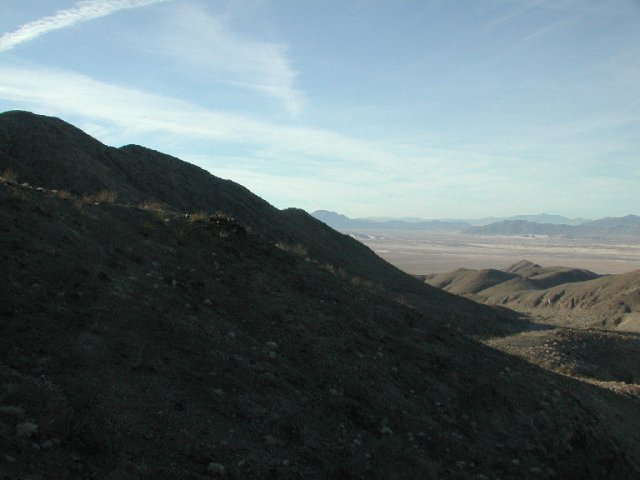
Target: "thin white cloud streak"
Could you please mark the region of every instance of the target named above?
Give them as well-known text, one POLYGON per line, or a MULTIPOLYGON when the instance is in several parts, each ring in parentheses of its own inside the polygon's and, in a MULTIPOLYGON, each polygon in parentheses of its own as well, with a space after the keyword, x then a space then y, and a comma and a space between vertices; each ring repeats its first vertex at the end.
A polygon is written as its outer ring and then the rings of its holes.
MULTIPOLYGON (((169 16, 166 26, 159 35, 154 35, 152 44, 146 47, 157 54, 169 56, 199 72, 199 76, 205 73, 212 83, 221 82, 252 90, 280 101, 292 116, 298 115, 302 110, 305 96, 294 86, 297 75, 288 57, 286 45, 255 40, 240 36, 229 30, 223 17, 211 15, 201 8, 190 5, 177 5, 166 12, 169 16)), ((141 40, 148 43, 148 34, 141 40)))
POLYGON ((318 129, 284 126, 230 113, 212 111, 180 100, 147 93, 134 89, 107 84, 82 75, 65 71, 17 68, 0 66, 0 98, 36 109, 58 115, 72 115, 110 123, 125 129, 131 137, 149 133, 157 133, 256 146, 272 146, 279 151, 314 158, 334 158, 348 165, 363 162, 370 166, 383 166, 397 162, 398 158, 374 144, 350 138, 337 133, 318 129))
MULTIPOLYGON (((594 202, 590 190, 585 192, 581 187, 587 179, 581 170, 584 160, 570 163, 550 149, 543 164, 487 149, 482 153, 465 150, 420 148, 388 141, 384 143, 356 139, 328 130, 280 125, 240 115, 210 110, 183 101, 104 83, 83 75, 65 71, 4 66, 0 65, 0 102, 63 118, 79 125, 88 124, 94 132, 119 132, 110 136, 119 143, 136 142, 164 150, 166 145, 175 145, 168 152, 189 159, 190 144, 201 142, 210 154, 211 162, 201 162, 215 174, 242 175, 232 179, 250 187, 280 207, 295 205, 307 208, 333 208, 352 215, 368 214, 430 216, 483 215, 504 210, 504 199, 509 197, 511 207, 555 211, 558 188, 566 190, 584 211, 575 211, 570 214, 587 216, 589 204, 594 202), (233 161, 223 162, 229 145, 242 150, 233 161)), ((635 209, 633 200, 626 208, 635 209)))
MULTIPOLYGON (((530 139, 523 138, 511 145, 503 145, 501 153, 492 143, 475 146, 471 149, 434 149, 414 146, 419 142, 400 144, 365 141, 327 130, 287 126, 236 114, 209 110, 180 100, 104 83, 83 75, 66 71, 34 68, 30 69, 0 66, 0 98, 45 113, 80 117, 94 124, 102 122, 127 132, 129 142, 142 135, 161 133, 168 144, 174 137, 178 143, 186 138, 242 145, 272 163, 286 162, 302 169, 322 167, 325 171, 338 165, 347 169, 371 169, 391 175, 415 176, 421 174, 429 178, 448 179, 459 184, 471 173, 489 175, 506 167, 522 169, 541 168, 539 160, 535 165, 508 165, 524 153, 536 146, 538 158, 546 158, 546 164, 559 168, 552 151, 545 152, 535 140, 544 137, 546 131, 539 131, 530 139)), ((569 133, 576 133, 576 125, 566 125, 563 132, 557 132, 554 125, 549 130, 557 139, 566 138, 569 133)), ((606 149, 606 144, 599 147, 599 153, 606 149)), ((584 126, 578 126, 577 131, 585 130, 584 126)), ((589 127, 601 127, 597 123, 589 127)))
POLYGON ((79 23, 110 15, 122 10, 136 8, 164 2, 169 0, 86 0, 78 3, 72 8, 58 11, 54 14, 23 25, 15 31, 6 33, 0 37, 0 51, 8 51, 20 44, 30 41, 52 31, 69 27, 79 23))
MULTIPOLYGON (((218 146, 210 150, 225 150, 224 144, 235 144, 251 151, 240 168, 220 168, 219 162, 199 163, 218 175, 245 173, 242 177, 233 179, 253 188, 259 187, 258 192, 281 207, 294 205, 306 206, 308 197, 321 204, 328 191, 333 192, 333 197, 348 199, 349 203, 358 202, 366 203, 365 194, 374 184, 379 194, 388 196, 396 187, 389 186, 389 179, 395 168, 402 168, 402 158, 376 144, 347 137, 337 133, 323 130, 279 125, 228 113, 211 111, 182 101, 103 83, 76 73, 38 69, 25 69, 0 66, 0 99, 40 113, 58 116, 79 124, 86 123, 96 134, 119 130, 118 140, 124 142, 140 142, 140 137, 150 135, 170 143, 175 139, 179 148, 193 141, 217 142, 218 146), (255 152, 270 164, 270 173, 261 173, 255 162, 255 152), (299 170, 300 176, 290 176, 293 170, 299 170), (249 179, 245 174, 252 171, 254 175, 249 179), (279 179, 279 185, 271 183, 274 179, 279 179), (289 192, 283 197, 282 191, 289 192)), ((188 159, 190 155, 179 155, 188 159)), ((428 181, 421 184, 428 187, 428 181)))
MULTIPOLYGON (((342 191, 342 198, 349 198, 352 204, 372 193, 386 199, 400 191, 423 192, 433 189, 461 188, 471 172, 481 185, 490 180, 491 171, 480 173, 476 167, 481 158, 471 153, 450 157, 444 152, 430 154, 415 152, 410 156, 391 145, 351 138, 336 132, 310 128, 286 126, 229 113, 212 111, 186 102, 100 82, 86 76, 64 71, 0 67, 0 99, 37 112, 62 117, 80 124, 87 123, 95 133, 119 130, 118 142, 141 142, 140 138, 151 136, 167 144, 175 143, 177 149, 187 149, 192 141, 216 142, 218 146, 210 147, 212 152, 225 150, 225 145, 238 145, 247 151, 244 165, 236 165, 236 170, 258 171, 256 157, 269 166, 269 173, 256 175, 282 179, 281 183, 267 193, 291 189, 288 179, 296 172, 295 178, 315 187, 316 192, 300 189, 297 194, 299 200, 291 204, 303 204, 306 197, 322 198, 331 186, 342 191), (308 178, 317 178, 313 183, 308 178)), ((222 171, 218 166, 210 169, 215 173, 222 171)), ((186 158, 188 155, 170 152, 186 158)), ((245 178, 233 178, 242 182, 245 178)))

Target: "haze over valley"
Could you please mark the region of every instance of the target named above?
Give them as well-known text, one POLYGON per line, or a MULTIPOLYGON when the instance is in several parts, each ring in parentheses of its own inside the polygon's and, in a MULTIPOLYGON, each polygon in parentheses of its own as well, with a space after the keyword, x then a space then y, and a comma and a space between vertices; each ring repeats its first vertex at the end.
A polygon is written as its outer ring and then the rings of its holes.
POLYGON ((575 227, 564 223, 537 223, 532 220, 565 222, 570 220, 560 216, 540 215, 523 216, 529 220, 511 219, 457 220, 391 220, 351 219, 333 212, 317 211, 313 215, 340 231, 349 234, 371 248, 383 258, 410 274, 425 274, 450 271, 459 268, 504 268, 524 258, 543 265, 559 265, 588 269, 602 274, 626 272, 640 268, 640 217, 629 215, 624 217, 593 220, 582 220, 575 227))

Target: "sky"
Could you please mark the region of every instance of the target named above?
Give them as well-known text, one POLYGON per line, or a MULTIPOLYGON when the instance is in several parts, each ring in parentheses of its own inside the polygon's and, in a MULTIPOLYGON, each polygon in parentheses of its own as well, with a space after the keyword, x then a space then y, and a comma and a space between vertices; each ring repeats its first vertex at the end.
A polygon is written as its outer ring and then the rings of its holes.
POLYGON ((60 117, 110 146, 139 144, 182 158, 220 177, 237 181, 279 208, 327 209, 353 217, 471 218, 546 213, 588 218, 640 214, 640 0, 0 0, 0 111, 23 110, 60 117))

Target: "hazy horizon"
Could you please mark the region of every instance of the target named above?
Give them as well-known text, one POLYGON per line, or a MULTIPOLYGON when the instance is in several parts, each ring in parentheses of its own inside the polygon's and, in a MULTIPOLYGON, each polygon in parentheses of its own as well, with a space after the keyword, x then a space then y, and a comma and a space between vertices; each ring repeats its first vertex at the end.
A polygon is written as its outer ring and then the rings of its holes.
MULTIPOLYGON (((352 217, 341 212, 322 209, 307 211, 311 214, 321 211, 341 215, 353 220, 361 219, 381 221, 389 219, 395 220, 414 221, 448 220, 455 221, 477 220, 496 219, 509 219, 515 217, 538 217, 542 216, 561 217, 567 218, 569 220, 583 220, 588 221, 598 219, 595 217, 568 217, 568 216, 556 213, 541 212, 537 213, 522 213, 506 216, 490 215, 482 217, 432 217, 428 218, 424 217, 416 217, 404 215, 392 216, 381 216, 373 215, 361 217, 352 217)), ((620 217, 622 217, 635 214, 631 212, 620 217)))
POLYGON ((640 5, 632 0, 590 1, 508 0, 401 2, 299 2, 291 0, 241 0, 212 3, 202 0, 29 0, 0 2, 0 111, 17 109, 57 116, 76 125, 108 145, 139 144, 174 155, 245 186, 279 208, 294 206, 310 211, 325 209, 353 217, 484 218, 547 212, 571 218, 619 217, 639 213, 640 91, 640 5))

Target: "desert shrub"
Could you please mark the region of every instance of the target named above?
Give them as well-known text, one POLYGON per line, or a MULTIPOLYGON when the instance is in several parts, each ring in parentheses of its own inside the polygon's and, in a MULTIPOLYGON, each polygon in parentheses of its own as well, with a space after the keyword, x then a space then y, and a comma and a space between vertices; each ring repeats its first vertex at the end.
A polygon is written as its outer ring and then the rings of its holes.
POLYGON ((200 223, 207 222, 209 218, 209 214, 205 212, 194 212, 196 213, 192 213, 188 214, 187 218, 189 222, 194 223, 200 223))
POLYGON ((415 309, 415 307, 405 296, 401 294, 396 294, 398 295, 393 295, 393 300, 394 300, 401 305, 402 305, 411 309, 415 309))
POLYGON ((221 220, 231 222, 235 221, 234 220, 234 218, 229 215, 221 210, 217 210, 215 213, 210 216, 211 221, 212 220, 221 220))
POLYGON ((73 195, 69 192, 65 190, 59 190, 56 192, 56 196, 61 199, 65 199, 66 200, 71 198, 72 196, 73 195))
POLYGON ((373 287, 373 283, 369 280, 362 279, 362 278, 357 276, 353 276, 350 281, 352 285, 356 287, 371 288, 373 287))
POLYGON ((17 183, 17 176, 15 172, 11 169, 5 169, 1 176, 1 178, 7 182, 13 183, 17 183))
POLYGON ((100 203, 107 203, 111 204, 114 203, 117 198, 117 192, 109 191, 100 191, 96 196, 96 201, 100 203))
POLYGON ((105 203, 109 204, 113 204, 117 197, 117 192, 104 190, 92 195, 84 194, 82 198, 82 201, 87 204, 93 204, 97 203, 101 204, 105 203))
POLYGON ((163 209, 157 209, 153 211, 153 217, 155 220, 164 222, 169 220, 170 216, 169 212, 163 209))
POLYGON ((15 200, 22 201, 26 200, 27 196, 25 192, 21 189, 14 187, 13 187, 9 189, 9 194, 11 198, 15 200))
POLYGON ((293 245, 283 242, 276 243, 276 247, 282 250, 293 254, 302 257, 306 257, 308 253, 308 249, 303 245, 298 243, 298 244, 293 245))
POLYGON ((343 279, 347 279, 348 275, 345 269, 340 267, 337 267, 332 264, 328 263, 324 263, 326 264, 321 265, 320 269, 321 268, 330 273, 334 275, 343 279))
POLYGON ((334 265, 329 263, 325 263, 320 267, 326 271, 335 275, 336 271, 336 269, 334 265))
POLYGON ((148 211, 152 212, 154 220, 161 222, 167 221, 170 217, 170 213, 167 209, 167 205, 157 201, 146 201, 138 204, 138 208, 148 211))
POLYGON ((160 202, 156 201, 146 201, 139 204, 139 208, 141 208, 145 210, 162 210, 166 209, 166 205, 160 202))

